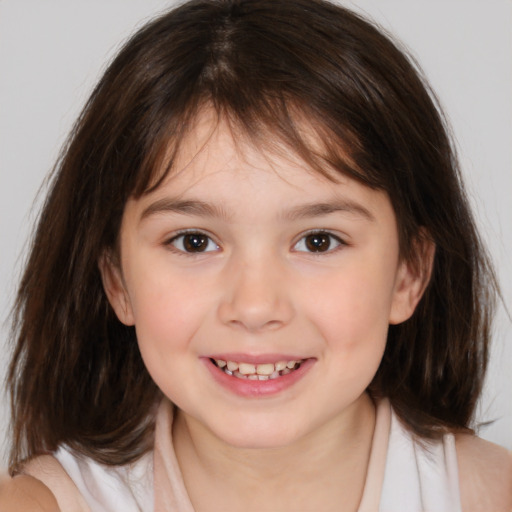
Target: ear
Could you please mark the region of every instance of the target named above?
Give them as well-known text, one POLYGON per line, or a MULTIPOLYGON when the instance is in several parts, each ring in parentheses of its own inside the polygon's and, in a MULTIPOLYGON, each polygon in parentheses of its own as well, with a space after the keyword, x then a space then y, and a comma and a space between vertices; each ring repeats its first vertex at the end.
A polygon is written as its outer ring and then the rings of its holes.
POLYGON ((133 312, 131 304, 119 263, 114 259, 110 253, 104 253, 99 260, 98 264, 102 279, 104 289, 110 304, 114 310, 119 320, 124 324, 129 326, 135 324, 133 312))
POLYGON ((412 316, 430 280, 435 254, 435 245, 425 231, 422 231, 414 243, 412 249, 413 252, 410 258, 402 260, 399 265, 395 285, 392 305, 389 320, 389 324, 398 324, 404 322, 412 316))

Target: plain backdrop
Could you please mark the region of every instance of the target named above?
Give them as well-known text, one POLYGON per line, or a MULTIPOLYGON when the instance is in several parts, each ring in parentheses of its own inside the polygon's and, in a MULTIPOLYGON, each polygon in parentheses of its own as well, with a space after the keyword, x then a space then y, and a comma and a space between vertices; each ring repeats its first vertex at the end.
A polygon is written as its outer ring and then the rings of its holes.
MULTIPOLYGON (((71 126, 98 77, 123 40, 137 27, 174 3, 166 0, 0 0, 0 311, 2 323, 0 333, 0 378, 4 377, 9 355, 7 319, 21 270, 26 243, 43 196, 38 191, 52 165, 71 126)), ((445 108, 455 133, 468 189, 484 238, 488 244, 502 284, 504 304, 512 311, 512 2, 508 0, 358 0, 344 3, 366 13, 405 44, 420 63, 445 108)), ((481 436, 512 449, 512 322, 502 306, 498 314, 488 380, 479 410, 479 421, 495 421, 479 432, 481 436)), ((6 432, 9 416, 7 399, 3 394, 0 398, 0 467, 5 464, 7 448, 6 432)))

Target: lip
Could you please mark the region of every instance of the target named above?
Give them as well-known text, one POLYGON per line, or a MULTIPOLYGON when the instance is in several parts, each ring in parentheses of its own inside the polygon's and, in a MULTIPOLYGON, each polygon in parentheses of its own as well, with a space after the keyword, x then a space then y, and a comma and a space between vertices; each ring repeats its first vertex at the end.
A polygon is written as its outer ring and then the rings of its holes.
POLYGON ((215 381, 225 389, 239 396, 247 398, 258 398, 271 397, 276 395, 291 387, 303 378, 315 363, 316 359, 312 358, 296 358, 281 354, 264 355, 250 356, 246 354, 221 354, 210 357, 213 359, 219 359, 257 364, 282 361, 301 360, 303 361, 299 368, 288 374, 275 379, 262 381, 256 380, 242 379, 232 376, 227 375, 212 362, 209 357, 202 358, 202 360, 215 381))

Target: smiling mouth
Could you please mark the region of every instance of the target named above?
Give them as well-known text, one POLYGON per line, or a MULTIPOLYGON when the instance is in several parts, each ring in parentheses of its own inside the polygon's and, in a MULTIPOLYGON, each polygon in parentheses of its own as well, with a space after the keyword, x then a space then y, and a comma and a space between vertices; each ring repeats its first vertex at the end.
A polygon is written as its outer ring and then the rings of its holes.
POLYGON ((220 359, 211 359, 211 362, 226 374, 240 379, 257 380, 263 381, 276 379, 283 376, 291 373, 300 367, 304 360, 281 361, 274 363, 253 364, 241 362, 227 361, 220 359))

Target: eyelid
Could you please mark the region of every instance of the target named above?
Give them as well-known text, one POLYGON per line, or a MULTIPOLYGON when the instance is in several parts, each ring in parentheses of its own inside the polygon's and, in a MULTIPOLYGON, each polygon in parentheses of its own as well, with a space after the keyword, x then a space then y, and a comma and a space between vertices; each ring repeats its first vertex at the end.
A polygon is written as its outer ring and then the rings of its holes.
POLYGON ((187 228, 187 229, 180 230, 172 234, 172 236, 165 238, 164 245, 174 252, 180 255, 187 256, 198 256, 210 253, 214 253, 219 251, 221 246, 215 240, 213 236, 206 231, 202 229, 187 228), (180 238, 191 234, 202 235, 209 239, 209 243, 212 242, 217 247, 213 250, 209 250, 194 252, 190 252, 177 247, 172 243, 180 238))
POLYGON ((348 243, 338 234, 333 233, 330 229, 313 229, 308 231, 301 234, 293 244, 292 249, 296 252, 305 253, 309 255, 318 256, 326 255, 331 254, 348 245, 348 243), (330 238, 335 240, 337 244, 336 247, 327 249, 326 251, 318 251, 296 250, 295 249, 298 244, 307 237, 315 234, 319 234, 326 235, 330 238))

